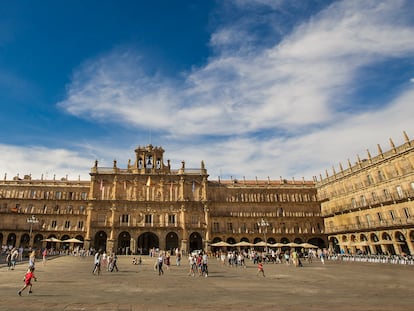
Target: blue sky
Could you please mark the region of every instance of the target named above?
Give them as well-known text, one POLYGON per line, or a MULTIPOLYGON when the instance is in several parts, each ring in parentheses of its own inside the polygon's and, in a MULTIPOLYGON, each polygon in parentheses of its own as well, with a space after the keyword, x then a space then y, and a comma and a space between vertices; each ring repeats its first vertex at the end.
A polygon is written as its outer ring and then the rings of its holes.
POLYGON ((198 168, 203 159, 211 179, 244 178, 248 179, 311 178, 342 164, 366 157, 367 148, 374 157, 379 143, 384 151, 389 149, 389 137, 397 144, 403 143, 403 131, 414 138, 414 1, 326 1, 256 0, 212 1, 46 1, 0 1, 0 96, 2 129, 0 136, 0 174, 7 173, 7 180, 17 175, 32 174, 32 178, 49 177, 87 178, 96 158, 102 166, 111 166, 115 158, 123 169, 138 145, 151 144, 165 148, 165 161, 170 158, 173 168, 178 168, 185 159, 187 168, 198 168))

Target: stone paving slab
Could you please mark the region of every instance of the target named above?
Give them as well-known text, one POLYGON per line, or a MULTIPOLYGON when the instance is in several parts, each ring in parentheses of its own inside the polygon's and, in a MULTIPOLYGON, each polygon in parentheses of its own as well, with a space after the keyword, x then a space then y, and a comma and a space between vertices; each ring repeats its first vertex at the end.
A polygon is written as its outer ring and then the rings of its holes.
POLYGON ((48 261, 44 266, 40 261, 36 265, 36 274, 38 281, 33 283, 33 294, 29 295, 26 290, 21 298, 16 292, 23 284, 23 276, 28 264, 19 264, 13 272, 4 267, 0 268, 0 310, 63 310, 67 311, 90 310, 112 311, 159 310, 173 311, 178 310, 313 310, 358 310, 365 311, 414 310, 414 266, 365 263, 351 263, 327 262, 324 266, 320 262, 304 263, 304 267, 300 268, 283 264, 265 264, 266 277, 256 276, 257 268, 249 261, 246 269, 224 266, 214 258, 209 261, 209 277, 188 277, 188 264, 185 260, 180 267, 173 266, 160 277, 154 269, 155 258, 143 257, 143 265, 132 265, 132 256, 120 256, 118 260, 119 272, 110 272, 104 271, 98 276, 92 274, 93 257, 82 258, 66 256, 48 261))

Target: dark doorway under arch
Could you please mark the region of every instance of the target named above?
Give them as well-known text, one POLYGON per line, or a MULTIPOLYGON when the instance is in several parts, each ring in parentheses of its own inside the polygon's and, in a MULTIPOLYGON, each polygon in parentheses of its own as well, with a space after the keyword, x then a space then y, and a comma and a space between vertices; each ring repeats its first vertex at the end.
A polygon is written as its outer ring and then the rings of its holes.
POLYGON ((131 237, 129 233, 125 231, 122 231, 118 236, 118 245, 117 252, 118 254, 122 254, 129 255, 130 253, 130 247, 131 237))
POLYGON ((201 235, 197 232, 193 232, 190 236, 189 243, 189 250, 190 252, 194 250, 202 250, 203 248, 202 243, 202 239, 201 235))
POLYGON ((138 237, 137 242, 137 249, 139 254, 149 254, 150 249, 155 248, 159 248, 159 238, 154 233, 150 232, 145 232, 138 237))
POLYGON ((165 250, 167 250, 171 252, 171 254, 174 254, 173 250, 177 248, 179 248, 179 240, 178 235, 174 232, 169 232, 166 236, 166 243, 165 250))
POLYGON ((104 231, 100 231, 96 233, 94 241, 94 247, 97 251, 98 250, 106 251, 107 241, 107 235, 104 231))
POLYGON ((316 238, 312 238, 308 240, 308 243, 318 246, 321 250, 322 249, 326 248, 325 242, 322 238, 314 237, 316 238))

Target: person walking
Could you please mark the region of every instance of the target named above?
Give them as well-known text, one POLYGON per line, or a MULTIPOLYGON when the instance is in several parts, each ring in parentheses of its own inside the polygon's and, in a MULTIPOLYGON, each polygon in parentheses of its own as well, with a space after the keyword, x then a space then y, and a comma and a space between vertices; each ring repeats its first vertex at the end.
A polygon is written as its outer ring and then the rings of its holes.
POLYGON ((258 267, 257 276, 260 274, 262 274, 263 277, 265 277, 264 269, 262 261, 259 261, 258 263, 258 267))
POLYGON ((101 251, 97 251, 94 257, 94 268, 92 273, 95 274, 100 275, 101 267, 101 251))
POLYGON ((31 266, 27 272, 26 272, 24 280, 25 284, 18 292, 18 294, 20 297, 22 293, 28 286, 29 288, 29 294, 33 293, 32 290, 32 285, 31 281, 33 278, 36 282, 37 280, 37 279, 34 274, 34 270, 35 270, 34 266, 31 266))
POLYGON ((163 274, 164 273, 163 269, 163 265, 164 257, 162 253, 160 251, 160 253, 157 260, 157 266, 159 274, 159 276, 163 274))
POLYGON ((110 273, 111 272, 115 271, 114 270, 115 268, 118 273, 119 270, 117 266, 117 256, 118 255, 114 254, 113 253, 112 258, 110 273))

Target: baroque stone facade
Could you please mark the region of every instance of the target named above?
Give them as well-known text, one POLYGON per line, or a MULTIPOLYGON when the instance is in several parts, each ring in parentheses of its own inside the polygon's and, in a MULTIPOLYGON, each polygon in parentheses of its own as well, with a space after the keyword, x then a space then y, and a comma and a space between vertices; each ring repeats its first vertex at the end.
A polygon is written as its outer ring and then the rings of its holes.
POLYGON ((2 245, 42 248, 68 246, 70 243, 56 243, 49 240, 53 237, 62 240, 76 238, 82 241, 85 248, 93 247, 125 253, 145 253, 155 246, 167 250, 178 248, 187 251, 198 249, 208 249, 211 242, 226 241, 231 244, 242 241, 253 243, 264 240, 270 243, 309 242, 326 248, 326 238, 314 181, 262 180, 230 180, 208 181, 208 174, 203 162, 198 169, 186 168, 184 160, 179 169, 172 169, 170 161, 164 162, 164 149, 150 145, 135 149, 135 158, 133 162, 129 160, 126 168, 119 168, 115 160, 112 167, 100 167, 96 161, 90 172, 91 181, 49 180, 34 180, 29 176, 0 181, 0 241, 2 245))
POLYGON ((366 158, 362 159, 358 156, 357 162, 353 166, 348 159, 348 166, 345 170, 340 163, 339 171, 332 170, 331 177, 326 171, 326 177, 315 183, 318 190, 318 199, 321 203, 321 211, 325 226, 325 231, 328 235, 330 247, 338 252, 346 253, 385 254, 414 254, 414 141, 410 140, 404 131, 405 143, 400 146, 396 147, 390 138, 391 149, 384 153, 378 144, 378 155, 372 157, 368 149, 366 158))

